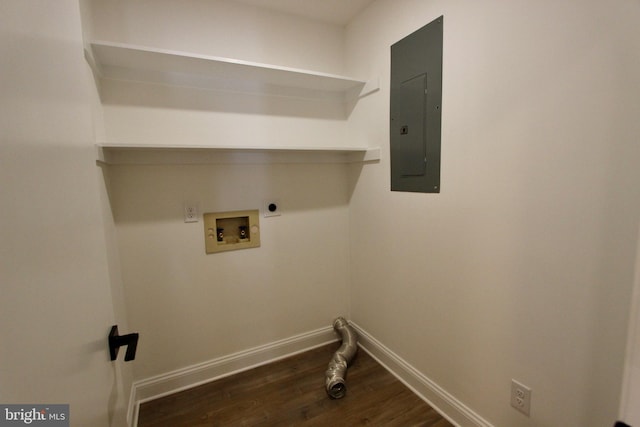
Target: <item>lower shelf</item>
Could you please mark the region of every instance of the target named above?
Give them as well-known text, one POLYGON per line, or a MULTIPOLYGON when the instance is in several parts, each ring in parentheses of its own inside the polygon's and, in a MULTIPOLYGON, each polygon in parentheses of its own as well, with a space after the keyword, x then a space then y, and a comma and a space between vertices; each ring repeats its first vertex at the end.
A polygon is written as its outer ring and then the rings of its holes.
POLYGON ((275 147, 271 148, 253 147, 203 146, 170 146, 97 144, 97 160, 102 163, 115 165, 190 164, 255 164, 278 163, 351 163, 375 161, 380 160, 380 148, 358 147, 331 147, 327 148, 287 147, 275 147))

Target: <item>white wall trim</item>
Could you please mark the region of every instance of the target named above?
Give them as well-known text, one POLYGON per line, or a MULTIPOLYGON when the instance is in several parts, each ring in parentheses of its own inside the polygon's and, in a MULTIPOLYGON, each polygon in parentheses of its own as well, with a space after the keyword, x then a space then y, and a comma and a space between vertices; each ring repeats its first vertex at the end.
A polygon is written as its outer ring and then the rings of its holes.
POLYGON ((638 363, 640 360, 640 230, 639 230, 637 243, 634 283, 632 293, 628 327, 624 369, 624 374, 621 393, 619 411, 619 419, 630 425, 640 425, 640 412, 637 408, 636 396, 640 396, 640 366, 638 363))
POLYGON ((135 384, 132 384, 130 391, 128 403, 127 407, 126 418, 127 426, 130 427, 137 426, 137 420, 139 404, 135 400, 135 384))
POLYGON ((353 322, 349 322, 359 334, 358 345, 398 379, 432 407, 456 426, 465 427, 493 427, 493 425, 462 403, 433 381, 424 375, 353 322))
MULTIPOLYGON (((329 326, 264 345, 224 356, 146 379, 133 382, 127 415, 127 420, 130 426, 137 426, 139 404, 194 387, 291 356, 339 340, 333 328, 329 326)), ((355 323, 350 321, 359 336, 358 345, 399 380, 456 426, 463 427, 495 427, 435 383, 373 337, 355 323)))
POLYGON ((228 376, 279 360, 339 340, 332 327, 328 326, 271 343, 235 353, 142 380, 135 381, 132 386, 130 401, 127 415, 127 419, 131 426, 137 426, 139 404, 194 387, 228 376))

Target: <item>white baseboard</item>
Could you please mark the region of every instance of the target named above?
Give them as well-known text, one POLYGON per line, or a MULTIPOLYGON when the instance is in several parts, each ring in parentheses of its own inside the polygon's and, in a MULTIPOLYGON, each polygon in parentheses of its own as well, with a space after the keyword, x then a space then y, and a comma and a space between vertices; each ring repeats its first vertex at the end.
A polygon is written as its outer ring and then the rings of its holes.
POLYGON ((359 335, 358 345, 363 349, 410 389, 456 426, 463 427, 493 427, 493 425, 472 410, 405 361, 370 335, 355 323, 349 322, 359 335))
POLYGON ((133 382, 127 417, 130 426, 137 426, 139 404, 191 388, 228 376, 266 364, 333 342, 338 341, 338 337, 331 326, 326 327, 260 346, 221 357, 208 361, 139 381, 133 382))
MULTIPOLYGON (((130 426, 137 426, 139 404, 158 398, 266 364, 339 340, 331 325, 329 326, 268 344, 225 356, 143 380, 133 382, 127 418, 130 426)), ((354 323, 350 322, 359 335, 358 345, 410 389, 455 425, 461 427, 494 427, 491 424, 424 375, 354 323)))

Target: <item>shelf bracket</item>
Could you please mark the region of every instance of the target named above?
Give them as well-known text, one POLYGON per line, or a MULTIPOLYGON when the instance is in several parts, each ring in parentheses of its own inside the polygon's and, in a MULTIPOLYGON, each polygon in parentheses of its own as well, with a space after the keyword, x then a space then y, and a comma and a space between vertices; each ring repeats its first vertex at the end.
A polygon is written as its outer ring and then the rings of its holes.
POLYGON ((380 79, 379 77, 375 77, 368 80, 362 88, 358 97, 361 98, 366 96, 379 90, 380 88, 380 79))

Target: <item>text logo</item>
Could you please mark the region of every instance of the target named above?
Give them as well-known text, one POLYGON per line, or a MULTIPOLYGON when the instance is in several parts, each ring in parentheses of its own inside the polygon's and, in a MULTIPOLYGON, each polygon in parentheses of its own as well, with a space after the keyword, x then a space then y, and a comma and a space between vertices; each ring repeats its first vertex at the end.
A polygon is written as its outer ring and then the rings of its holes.
POLYGON ((69 427, 69 404, 52 404, 48 405, 40 404, 8 404, 4 405, 0 404, 0 427, 30 426, 45 427, 69 427))

